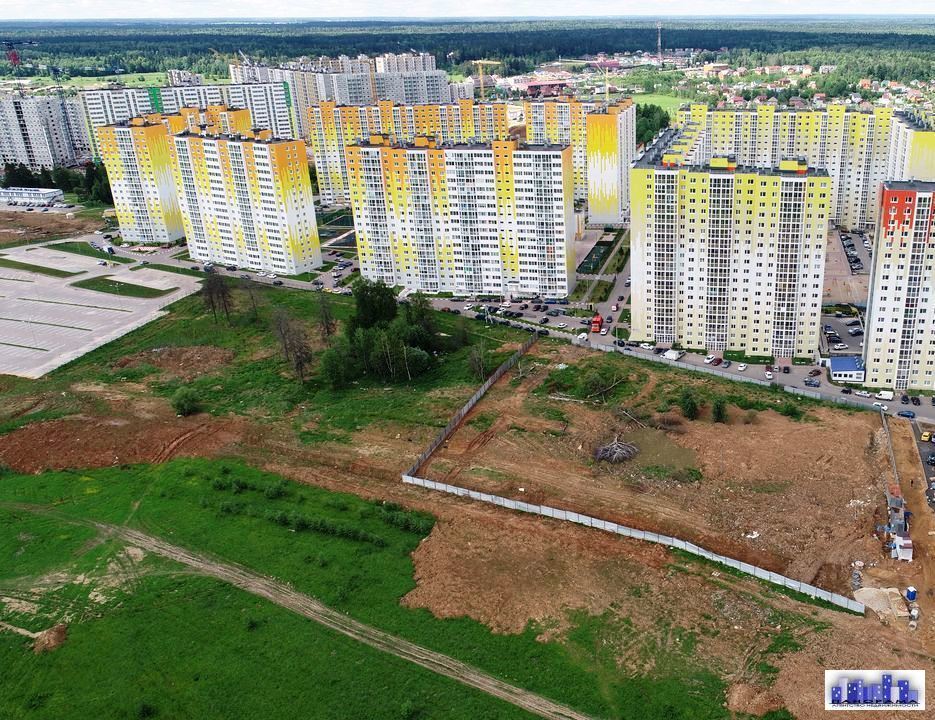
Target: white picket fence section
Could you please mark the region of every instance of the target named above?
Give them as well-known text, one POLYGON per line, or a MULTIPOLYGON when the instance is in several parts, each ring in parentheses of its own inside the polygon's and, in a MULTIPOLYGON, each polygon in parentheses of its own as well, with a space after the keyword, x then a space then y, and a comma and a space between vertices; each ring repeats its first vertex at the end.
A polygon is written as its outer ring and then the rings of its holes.
POLYGON ((660 544, 685 551, 692 554, 724 565, 773 584, 791 589, 857 613, 863 614, 866 608, 863 604, 852 599, 747 563, 712 552, 690 542, 677 538, 637 529, 585 515, 544 505, 532 504, 405 474, 401 477, 404 483, 471 499, 514 510, 574 523, 631 538, 660 544))

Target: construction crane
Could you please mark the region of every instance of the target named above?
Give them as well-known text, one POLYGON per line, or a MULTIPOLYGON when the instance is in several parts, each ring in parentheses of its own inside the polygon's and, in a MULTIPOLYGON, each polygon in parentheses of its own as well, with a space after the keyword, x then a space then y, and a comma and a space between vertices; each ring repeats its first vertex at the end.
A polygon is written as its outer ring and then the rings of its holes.
POLYGON ((39 44, 35 41, 28 40, 26 41, 0 41, 6 52, 7 59, 14 68, 21 64, 21 59, 19 53, 16 49, 16 46, 35 46, 39 44))
POLYGON ((481 101, 485 101, 484 67, 485 65, 496 66, 501 65, 502 62, 490 60, 474 60, 470 62, 477 66, 479 71, 479 76, 481 96, 481 101))

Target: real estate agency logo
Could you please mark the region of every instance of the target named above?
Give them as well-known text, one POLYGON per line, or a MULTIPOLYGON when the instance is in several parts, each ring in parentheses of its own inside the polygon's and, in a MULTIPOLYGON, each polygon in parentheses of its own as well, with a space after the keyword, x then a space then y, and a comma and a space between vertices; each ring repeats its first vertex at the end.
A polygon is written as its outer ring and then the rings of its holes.
POLYGON ((925 671, 919 670, 825 670, 825 710, 842 710, 846 711, 863 710, 925 710, 925 671))

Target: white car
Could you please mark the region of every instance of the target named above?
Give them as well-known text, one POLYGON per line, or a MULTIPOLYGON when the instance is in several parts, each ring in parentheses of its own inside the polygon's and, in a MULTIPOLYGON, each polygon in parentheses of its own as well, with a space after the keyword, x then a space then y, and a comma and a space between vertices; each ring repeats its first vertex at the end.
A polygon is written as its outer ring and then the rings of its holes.
POLYGON ((277 277, 277 275, 271 273, 266 276, 270 278, 271 279, 276 279, 277 277))
POLYGON ((765 374, 765 378, 768 380, 772 380, 773 378, 773 373, 770 371, 766 371, 765 374))
POLYGON ((647 350, 652 350, 654 349, 654 345, 647 343, 642 343, 638 346, 642 349, 647 350))
POLYGON ((881 402, 875 402, 874 401, 873 406, 879 408, 881 411, 886 412, 888 411, 888 406, 881 402))
POLYGON ((578 339, 581 340, 587 340, 589 335, 585 332, 583 332, 578 335, 578 339))
POLYGON ((606 328, 602 328, 600 331, 600 335, 602 336, 606 336, 608 332, 608 329, 606 328))
POLYGON ((747 368, 747 364, 743 363, 742 363, 738 365, 737 370, 740 372, 744 372, 747 368))
POLYGON ((472 311, 474 308, 474 306, 469 304, 467 305, 465 305, 463 309, 465 311, 472 311))
POLYGON ((265 277, 267 276, 266 272, 262 271, 261 271, 257 273, 258 278, 259 277, 265 277))
POLYGON ((834 345, 833 344, 833 349, 836 350, 847 350, 849 346, 847 344, 843 343, 838 343, 834 345))
POLYGON ((863 390, 856 390, 858 391, 854 391, 854 395, 858 397, 867 398, 871 397, 871 393, 867 391, 863 390))
POLYGON ((556 327, 560 329, 563 329, 567 327, 567 323, 562 322, 557 324, 556 327))
POLYGON ((705 357, 704 362, 705 364, 709 364, 715 359, 715 355, 709 355, 705 357))

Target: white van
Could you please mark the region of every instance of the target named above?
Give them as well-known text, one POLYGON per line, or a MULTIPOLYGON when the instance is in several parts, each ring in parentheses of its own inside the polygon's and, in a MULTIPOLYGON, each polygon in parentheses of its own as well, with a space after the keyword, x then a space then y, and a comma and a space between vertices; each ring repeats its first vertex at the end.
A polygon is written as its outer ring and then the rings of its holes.
POLYGON ((889 401, 893 400, 894 396, 894 392, 889 390, 882 390, 877 393, 873 396, 878 400, 889 401))

